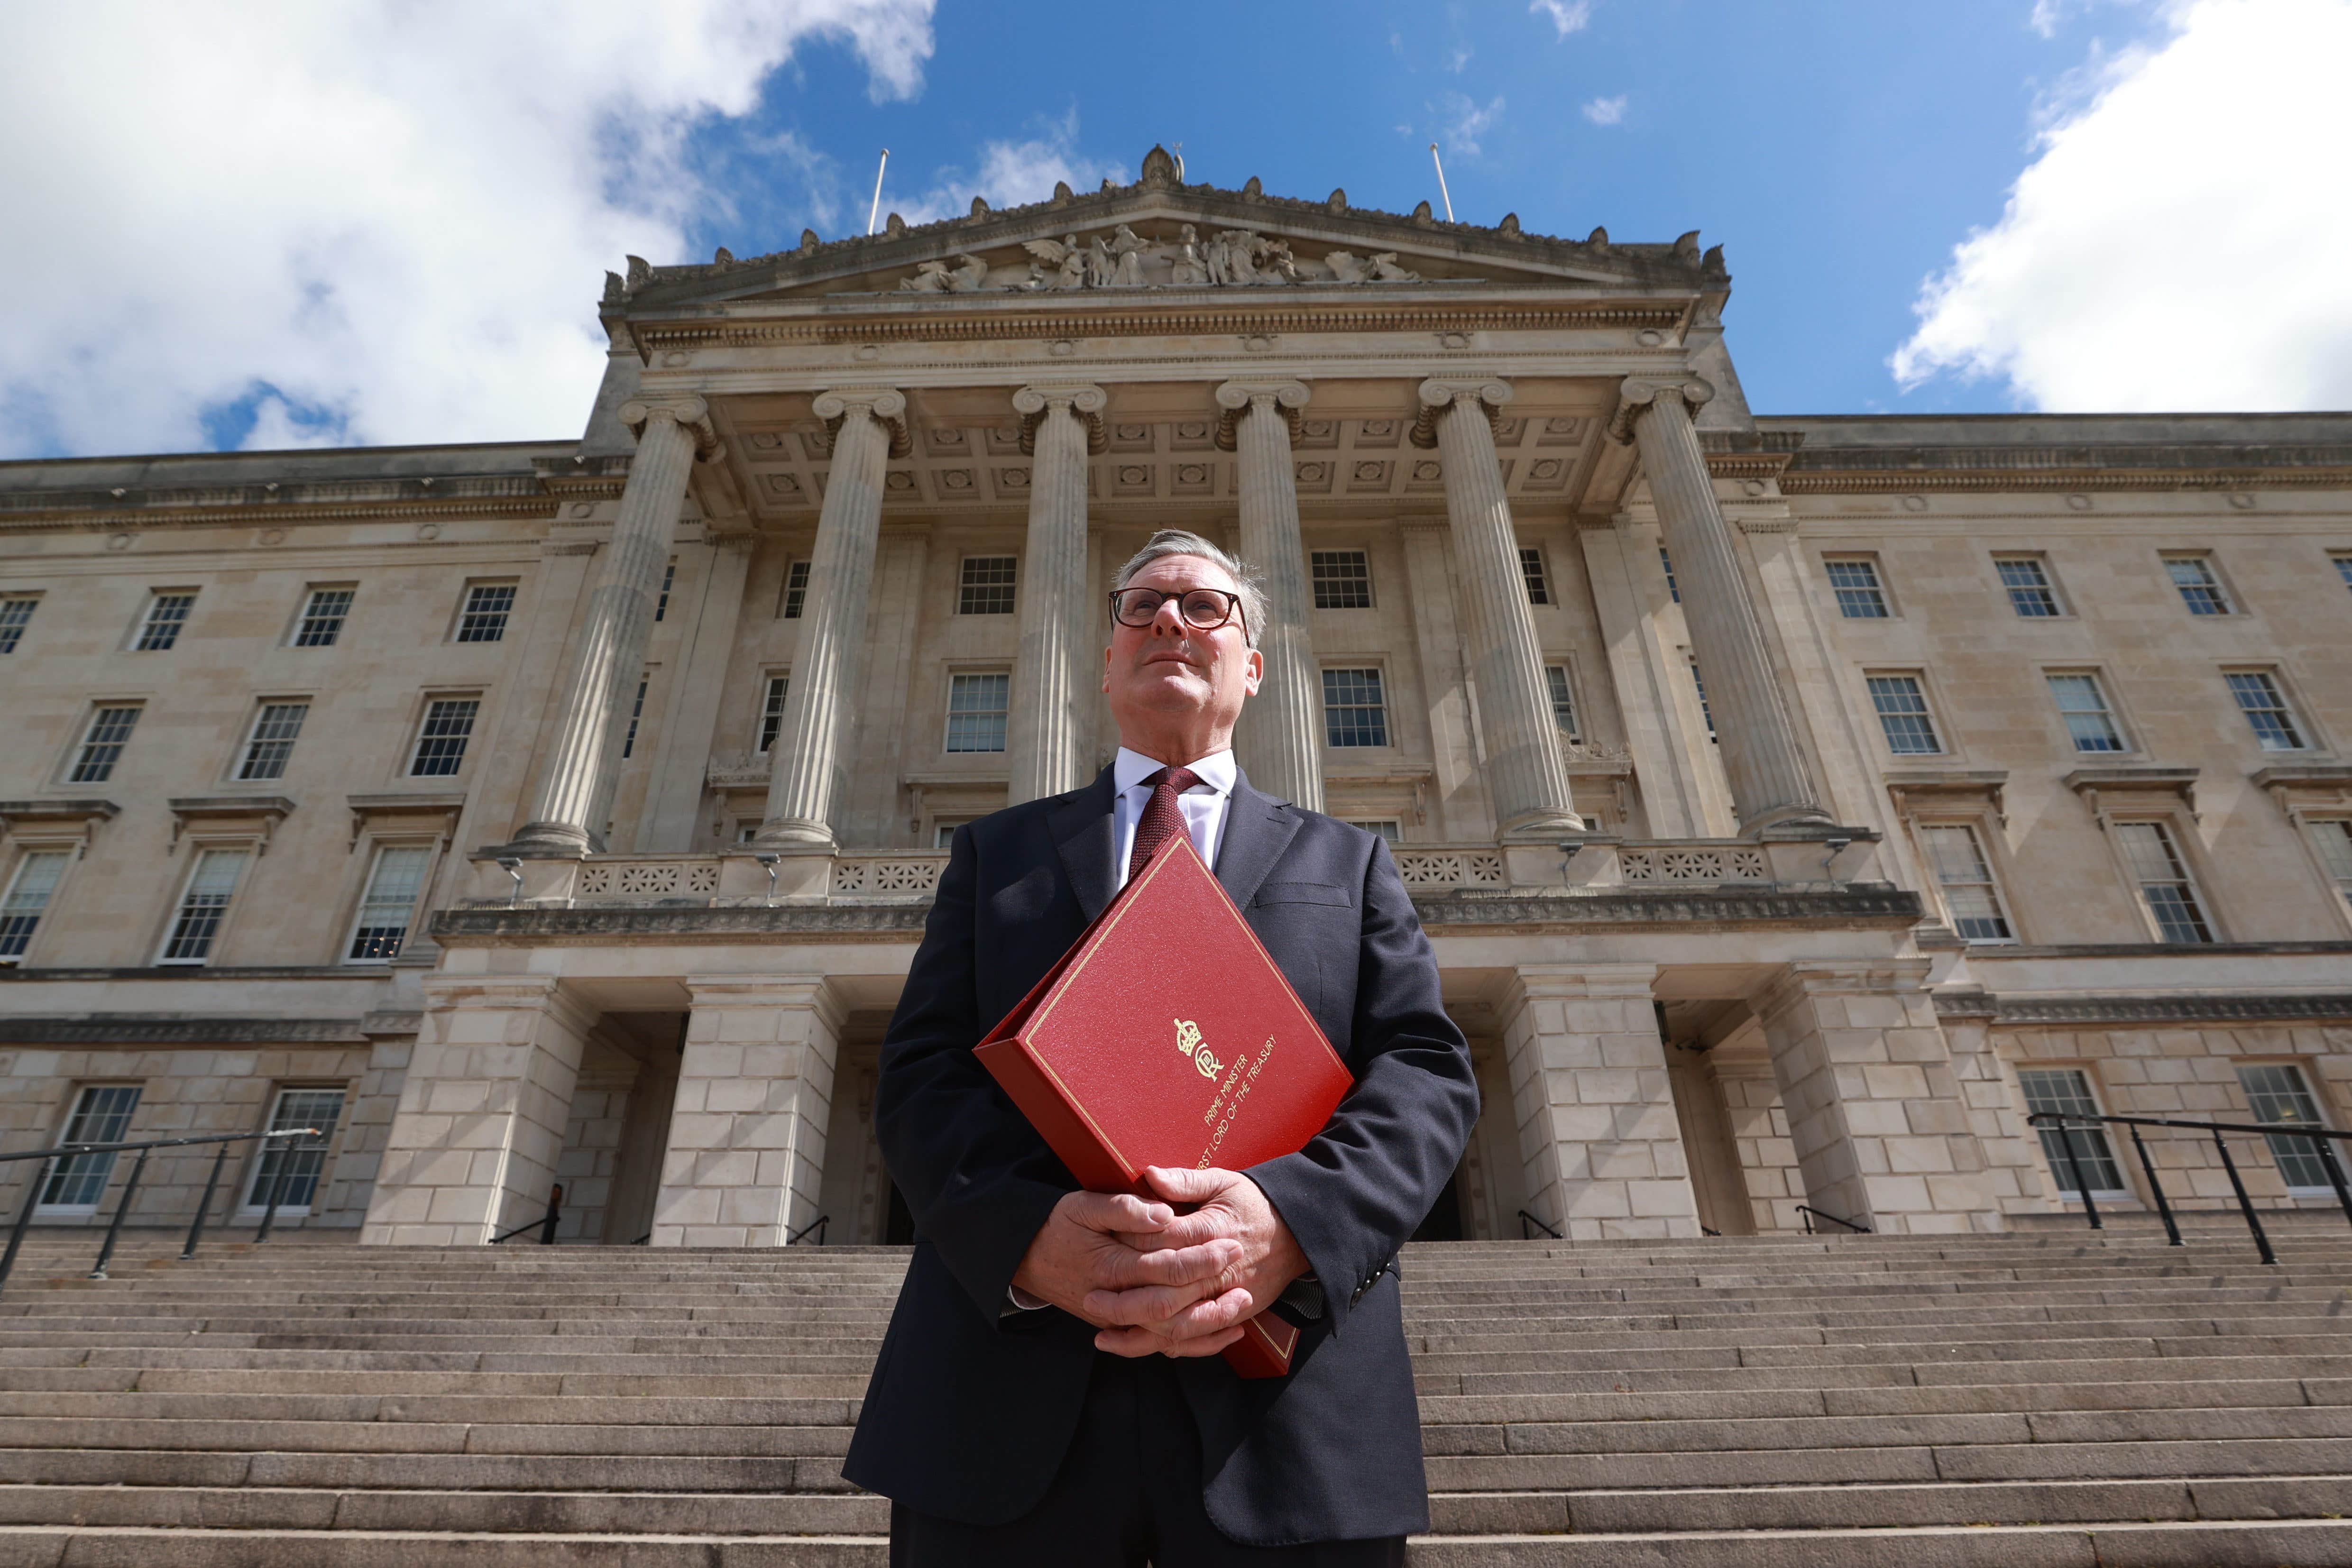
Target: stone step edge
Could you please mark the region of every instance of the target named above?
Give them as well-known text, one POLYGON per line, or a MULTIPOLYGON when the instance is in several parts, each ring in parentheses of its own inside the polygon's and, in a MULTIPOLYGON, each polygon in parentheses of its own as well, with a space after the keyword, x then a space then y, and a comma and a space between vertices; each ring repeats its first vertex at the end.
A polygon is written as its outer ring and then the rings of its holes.
MULTIPOLYGON (((1679 1532, 1598 1532, 1591 1534, 1421 1534, 1410 1538, 1412 1544, 1558 1545, 1572 1542, 1581 1548, 1619 1543, 1645 1550, 1674 1542, 1906 1542, 1935 1538, 1979 1539, 2000 1536, 2053 1538, 2168 1533, 2215 1535, 2262 1531, 2339 1531, 2352 1537, 2352 1521, 2320 1519, 2279 1519, 2257 1521, 2122 1521, 2095 1523, 1697 1531, 1679 1532)), ((373 1541, 425 1544, 499 1546, 623 1543, 638 1550, 667 1545, 708 1549, 788 1542, 797 1544, 872 1547, 887 1544, 887 1537, 852 1534, 713 1535, 375 1531, 252 1530, 121 1526, 0 1525, 0 1537, 104 1538, 131 1542, 205 1541, 209 1543, 318 1543, 373 1541)))

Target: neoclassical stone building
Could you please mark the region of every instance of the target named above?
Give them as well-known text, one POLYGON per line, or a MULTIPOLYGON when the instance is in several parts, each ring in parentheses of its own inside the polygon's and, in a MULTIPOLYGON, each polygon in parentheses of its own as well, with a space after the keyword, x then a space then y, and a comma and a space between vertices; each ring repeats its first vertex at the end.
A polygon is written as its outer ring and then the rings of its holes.
MULTIPOLYGON (((1780 417, 1750 410, 1726 346, 1721 251, 1489 228, 1185 183, 1156 149, 1136 184, 872 235, 608 278, 609 368, 582 437, 532 444, 59 460, 0 465, 0 1124, 11 1149, 73 1137, 331 1125, 299 1150, 234 1159, 226 1209, 247 1223, 281 1163, 295 1210, 375 1242, 471 1244, 539 1216, 560 1182, 567 1239, 672 1245, 903 1239, 907 1224, 868 1131, 877 1050, 956 823, 1086 781, 1116 745, 1096 687, 1108 570, 1158 526, 1221 537, 1267 570, 1269 681, 1238 747, 1257 784, 1388 835, 1479 1061, 1485 1120, 1430 1234, 1515 1238, 1535 1221, 1583 1239, 1790 1229, 1802 1204, 1886 1231, 1984 1230, 2071 1200, 2023 1116, 2037 1107, 2347 1120, 2352 1099, 2352 416, 1780 417)), ((45 1222, 103 1219, 121 1176, 88 1160, 33 1195, 45 1222)), ((2326 1194, 2315 1163, 2253 1142, 2242 1152, 2258 1194, 2284 1203, 2326 1194)), ((134 1212, 184 1221, 208 1156, 152 1166, 134 1212)), ((2158 1142, 2174 1197, 2224 1192, 2206 1144, 2158 1142)), ((2128 1206, 2143 1178, 2123 1148, 2093 1159, 2089 1186, 2128 1206)))

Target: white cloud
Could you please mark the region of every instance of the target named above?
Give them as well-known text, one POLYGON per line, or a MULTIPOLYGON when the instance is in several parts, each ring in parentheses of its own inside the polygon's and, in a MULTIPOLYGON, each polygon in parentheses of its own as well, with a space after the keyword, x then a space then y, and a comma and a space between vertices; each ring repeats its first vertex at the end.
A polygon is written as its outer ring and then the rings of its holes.
POLYGON ((1558 37, 1562 39, 1589 26, 1594 0, 1531 0, 1529 14, 1547 16, 1556 27, 1558 37))
POLYGON ((1613 126, 1622 122, 1628 105, 1628 95, 1620 95, 1613 98, 1597 98, 1581 105, 1581 112, 1588 120, 1598 126, 1613 126))
MULTIPOLYGON (((951 168, 941 172, 929 192, 916 197, 895 196, 885 185, 884 211, 898 210, 911 225, 967 214, 973 196, 982 196, 998 209, 1050 198, 1057 182, 1067 182, 1076 193, 1095 189, 1107 178, 1125 183, 1128 175, 1122 163, 1087 158, 1076 151, 1078 120, 1075 105, 1061 120, 1045 126, 1039 135, 1025 141, 991 141, 982 147, 976 173, 951 168)), ((1187 169, 1188 178, 1205 178, 1197 171, 1187 169)))
POLYGON ((2189 0, 2170 12, 2168 37, 2094 62, 2092 81, 2069 88, 2066 109, 2046 123, 1998 222, 1957 246, 1950 267, 1922 285, 1918 329, 1889 361, 1906 391, 1937 374, 2005 378, 2021 403, 2052 410, 2260 410, 2352 406, 2352 291, 2343 284, 2344 257, 2352 252, 2352 206, 2326 193, 2342 187, 2341 65, 2352 56, 2352 0, 2189 0))
MULTIPOLYGON (((0 454, 175 450, 205 445, 205 419, 233 404, 255 411, 255 442, 440 442, 563 435, 582 426, 604 355, 593 308, 604 271, 631 251, 658 261, 683 259, 683 221, 711 204, 688 141, 697 125, 752 110, 767 75, 809 40, 835 40, 857 55, 877 99, 915 93, 932 47, 929 0, 679 0, 653 7, 629 0, 246 0, 230 7, 88 0, 0 11, 0 152, 8 169, 10 287, 0 298, 0 454)), ((776 164, 807 174, 807 149, 774 144, 776 164)))
POLYGON ((1505 108, 1505 99, 1499 95, 1483 107, 1460 94, 1445 95, 1444 111, 1445 118, 1440 133, 1447 150, 1464 156, 1475 157, 1482 152, 1480 140, 1497 121, 1505 108))

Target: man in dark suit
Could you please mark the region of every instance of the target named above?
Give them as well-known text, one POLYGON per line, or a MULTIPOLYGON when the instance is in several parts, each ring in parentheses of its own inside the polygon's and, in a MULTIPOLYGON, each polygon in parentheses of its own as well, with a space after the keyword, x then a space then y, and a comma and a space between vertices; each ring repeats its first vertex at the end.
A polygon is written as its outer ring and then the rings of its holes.
POLYGON ((1427 1525, 1426 1487, 1394 1259, 1455 1169, 1478 1110, 1465 1041, 1441 1008, 1434 959, 1381 838, 1251 789, 1229 751, 1234 721, 1261 680, 1264 599, 1240 564, 1198 536, 1163 530, 1119 573, 1103 683, 1124 744, 1116 760, 1087 789, 1008 809, 958 830, 922 942, 883 1049, 875 1116, 882 1151, 917 1223, 917 1246, 843 1470, 853 1482, 893 1498, 891 1562, 906 1568, 1101 1568, 1402 1564, 1404 1536, 1427 1525), (1083 1192, 971 1051, 1052 966, 1155 847, 1187 831, 1353 1073, 1355 1083, 1322 1133, 1299 1153, 1242 1170, 1153 1170, 1158 1201, 1083 1192), (1241 1380, 1219 1356, 1247 1317, 1272 1306, 1303 1330, 1291 1371, 1281 1379, 1241 1380))

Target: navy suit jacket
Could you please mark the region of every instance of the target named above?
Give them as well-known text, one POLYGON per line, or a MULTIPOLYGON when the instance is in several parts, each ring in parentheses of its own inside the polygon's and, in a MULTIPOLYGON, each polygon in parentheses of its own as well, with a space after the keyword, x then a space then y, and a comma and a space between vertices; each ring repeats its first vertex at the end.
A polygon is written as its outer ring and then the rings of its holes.
MULTIPOLYGON (((1173 1361, 1203 1442, 1206 1508, 1221 1531, 1249 1545, 1394 1536, 1428 1527, 1419 1421, 1392 1261, 1458 1165, 1479 1103, 1465 1040, 1442 1009, 1434 958, 1381 838, 1258 792, 1241 779, 1229 800, 1215 873, 1356 1078, 1330 1122, 1304 1150, 1249 1169, 1298 1241, 1328 1298, 1323 1318, 1307 1324, 1289 1375, 1243 1381, 1218 1356, 1173 1361)), ((1004 1315, 1009 1283, 1034 1237, 1075 1180, 973 1056, 971 1048, 1024 996, 1114 895, 1114 778, 1107 768, 1088 788, 1006 810, 957 830, 923 939, 882 1050, 875 1113, 880 1148, 916 1222, 916 1248, 843 1469, 850 1480, 925 1513, 979 1525, 1009 1522, 1041 1501, 1072 1439, 1096 1355, 1091 1326, 1056 1308, 1004 1315)))

